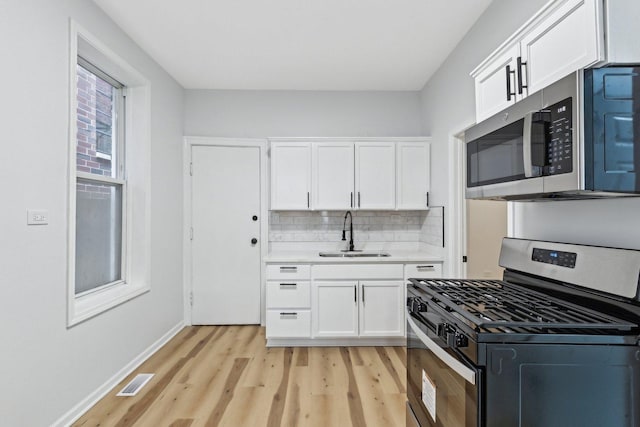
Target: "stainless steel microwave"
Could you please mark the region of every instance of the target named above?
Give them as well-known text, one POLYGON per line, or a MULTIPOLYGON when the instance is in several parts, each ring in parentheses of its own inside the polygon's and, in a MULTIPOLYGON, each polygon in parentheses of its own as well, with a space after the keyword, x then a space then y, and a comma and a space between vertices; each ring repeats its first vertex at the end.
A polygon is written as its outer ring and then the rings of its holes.
POLYGON ((640 67, 608 67, 572 74, 550 86, 529 96, 505 110, 474 126, 465 132, 466 152, 466 197, 474 199, 527 200, 573 199, 630 196, 640 196, 640 67))

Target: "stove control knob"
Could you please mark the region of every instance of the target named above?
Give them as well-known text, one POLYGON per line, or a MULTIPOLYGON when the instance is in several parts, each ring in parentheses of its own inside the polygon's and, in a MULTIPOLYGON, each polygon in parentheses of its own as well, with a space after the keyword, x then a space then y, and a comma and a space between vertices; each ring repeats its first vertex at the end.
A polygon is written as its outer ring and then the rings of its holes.
POLYGON ((454 330, 449 329, 446 334, 446 341, 448 346, 452 348, 462 348, 468 346, 468 338, 464 335, 454 330))
POLYGON ((456 340, 455 338, 456 343, 455 347, 459 348, 468 347, 468 338, 464 335, 456 333, 456 340))
POLYGON ((407 305, 411 313, 415 313, 426 312, 427 310, 427 305, 418 297, 413 297, 408 299, 407 305))

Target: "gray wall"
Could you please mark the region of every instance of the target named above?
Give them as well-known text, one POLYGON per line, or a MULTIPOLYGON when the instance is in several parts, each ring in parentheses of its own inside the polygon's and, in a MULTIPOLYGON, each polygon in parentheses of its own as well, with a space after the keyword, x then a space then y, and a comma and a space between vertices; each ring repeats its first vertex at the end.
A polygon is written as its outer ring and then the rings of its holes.
POLYGON ((187 90, 185 97, 185 134, 194 136, 255 137, 314 136, 421 136, 420 100, 418 92, 382 92, 298 91, 235 91, 213 90, 187 90))
POLYGON ((100 386, 145 349, 182 320, 182 243, 181 239, 182 213, 181 192, 181 157, 183 90, 89 0, 23 0, 0 2, 0 57, 4 59, 0 74, 4 83, 0 111, 3 145, 3 161, 0 171, 3 207, 0 211, 0 322, 3 332, 0 359, 0 424, 8 426, 42 426, 51 424, 100 386), (68 192, 67 171, 69 51, 69 20, 71 16, 151 80, 151 292, 68 329, 66 325, 67 208, 68 192), (26 208, 49 209, 49 225, 27 227, 26 208))
MULTIPOLYGON (((509 0, 494 0, 489 7, 422 91, 423 133, 433 136, 432 153, 432 184, 434 204, 448 203, 447 189, 449 173, 447 163, 436 159, 447 159, 450 135, 462 130, 475 121, 474 85, 469 73, 487 56, 544 4, 547 0, 514 1, 509 0)), ((584 243, 634 248, 640 248, 640 199, 611 199, 587 201, 535 203, 516 203, 514 221, 516 237, 584 243)))

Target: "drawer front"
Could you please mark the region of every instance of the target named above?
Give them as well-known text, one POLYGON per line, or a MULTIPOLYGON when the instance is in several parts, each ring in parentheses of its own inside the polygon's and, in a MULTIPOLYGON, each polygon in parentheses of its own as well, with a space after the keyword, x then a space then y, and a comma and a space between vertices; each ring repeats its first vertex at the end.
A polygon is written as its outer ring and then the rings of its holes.
POLYGON ((310 308, 310 281, 267 281, 267 294, 266 296, 267 308, 310 308))
POLYGON ((311 334, 311 319, 310 310, 279 310, 267 310, 266 319, 266 338, 310 338, 311 334))
POLYGON ((266 276, 267 280, 310 280, 310 265, 306 264, 268 264, 266 270, 266 276))
POLYGON ((313 279, 336 279, 340 280, 345 279, 361 280, 374 279, 403 279, 403 264, 322 264, 313 266, 313 279))
POLYGON ((405 278, 442 278, 442 263, 426 262, 425 263, 409 264, 405 264, 405 278))

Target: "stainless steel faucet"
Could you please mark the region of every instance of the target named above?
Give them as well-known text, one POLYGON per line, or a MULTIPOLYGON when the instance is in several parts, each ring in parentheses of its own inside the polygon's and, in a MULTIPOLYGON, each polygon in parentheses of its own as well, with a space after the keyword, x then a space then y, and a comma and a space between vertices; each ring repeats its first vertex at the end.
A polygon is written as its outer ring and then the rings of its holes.
POLYGON ((346 242, 346 224, 347 216, 349 216, 350 220, 350 238, 347 251, 351 252, 354 251, 353 230, 353 220, 352 215, 350 211, 347 211, 344 218, 342 234, 342 240, 346 242))

